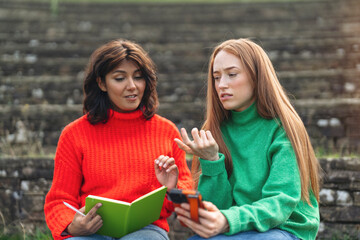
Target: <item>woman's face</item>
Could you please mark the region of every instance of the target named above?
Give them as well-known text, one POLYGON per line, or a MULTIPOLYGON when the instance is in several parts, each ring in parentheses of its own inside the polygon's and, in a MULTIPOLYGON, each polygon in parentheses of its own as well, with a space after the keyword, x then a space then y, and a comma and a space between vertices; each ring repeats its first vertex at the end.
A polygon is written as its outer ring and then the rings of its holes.
POLYGON ((216 91, 221 102, 223 106, 226 110, 242 111, 249 107, 253 103, 255 99, 254 94, 254 90, 252 82, 243 65, 238 57, 234 55, 222 50, 216 56, 214 60, 213 69, 213 77, 215 81, 215 85, 216 91))
POLYGON ((108 93, 109 98, 113 105, 115 111, 120 112, 130 112, 135 110, 138 108, 143 96, 146 85, 145 79, 140 70, 139 66, 133 61, 124 59, 119 65, 105 76, 105 84, 98 78, 98 84, 101 90, 108 93))

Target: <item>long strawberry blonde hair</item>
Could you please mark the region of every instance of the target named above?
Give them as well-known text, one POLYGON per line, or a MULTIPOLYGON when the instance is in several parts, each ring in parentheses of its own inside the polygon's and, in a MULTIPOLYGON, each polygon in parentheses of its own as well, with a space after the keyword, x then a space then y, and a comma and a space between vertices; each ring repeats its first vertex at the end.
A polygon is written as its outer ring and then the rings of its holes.
MULTIPOLYGON (((309 195, 311 189, 319 202, 319 165, 305 127, 302 121, 289 100, 284 90, 279 82, 272 64, 266 53, 260 46, 248 39, 230 39, 216 46, 210 58, 208 71, 207 100, 206 119, 202 127, 205 130, 210 130, 219 147, 219 151, 225 155, 225 165, 229 178, 233 168, 232 159, 229 151, 224 142, 220 128, 222 122, 230 117, 230 111, 225 110, 218 97, 215 87, 215 82, 213 76, 213 69, 214 59, 220 51, 225 51, 238 57, 242 63, 253 82, 254 92, 257 110, 260 116, 267 119, 280 119, 282 125, 290 141, 295 152, 299 169, 301 181, 301 197, 311 205, 309 195)), ((192 166, 192 173, 197 187, 201 171, 198 157, 194 155, 192 166)))

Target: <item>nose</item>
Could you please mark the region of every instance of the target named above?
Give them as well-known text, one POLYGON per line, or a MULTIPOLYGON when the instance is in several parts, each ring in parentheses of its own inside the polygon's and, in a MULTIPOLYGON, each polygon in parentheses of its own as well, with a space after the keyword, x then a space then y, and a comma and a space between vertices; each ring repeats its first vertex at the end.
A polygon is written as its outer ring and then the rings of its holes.
POLYGON ((130 77, 128 81, 127 88, 129 90, 135 90, 136 88, 136 86, 133 78, 130 77))
POLYGON ((222 88, 227 88, 228 84, 227 86, 227 80, 225 76, 221 76, 218 83, 218 88, 224 89, 222 88))

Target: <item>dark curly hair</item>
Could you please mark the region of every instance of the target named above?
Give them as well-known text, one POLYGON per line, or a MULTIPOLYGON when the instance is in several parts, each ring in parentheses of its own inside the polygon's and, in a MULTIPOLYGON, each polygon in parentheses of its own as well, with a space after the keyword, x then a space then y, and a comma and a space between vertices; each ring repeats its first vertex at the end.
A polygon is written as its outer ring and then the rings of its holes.
POLYGON ((91 56, 85 72, 85 77, 83 87, 84 96, 83 107, 83 113, 88 115, 87 116, 88 121, 92 124, 96 124, 100 122, 105 123, 109 120, 108 109, 113 108, 107 93, 102 91, 98 86, 97 79, 100 78, 102 82, 105 82, 105 76, 119 65, 124 59, 134 61, 139 67, 146 81, 146 85, 143 97, 139 106, 146 119, 150 119, 155 113, 159 105, 156 87, 157 83, 156 66, 141 46, 131 41, 122 39, 118 39, 109 42, 94 51, 91 56))

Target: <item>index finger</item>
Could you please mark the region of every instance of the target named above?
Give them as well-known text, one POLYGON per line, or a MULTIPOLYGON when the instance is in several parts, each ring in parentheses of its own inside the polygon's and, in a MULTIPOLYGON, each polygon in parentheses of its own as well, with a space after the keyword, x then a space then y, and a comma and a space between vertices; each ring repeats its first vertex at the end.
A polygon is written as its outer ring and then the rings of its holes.
POLYGON ((191 144, 191 141, 188 136, 187 132, 185 128, 181 128, 181 135, 183 140, 183 144, 184 143, 187 145, 191 144))
POLYGON ((86 217, 89 221, 94 218, 97 214, 96 211, 103 205, 100 203, 98 203, 86 214, 85 219, 86 217))

